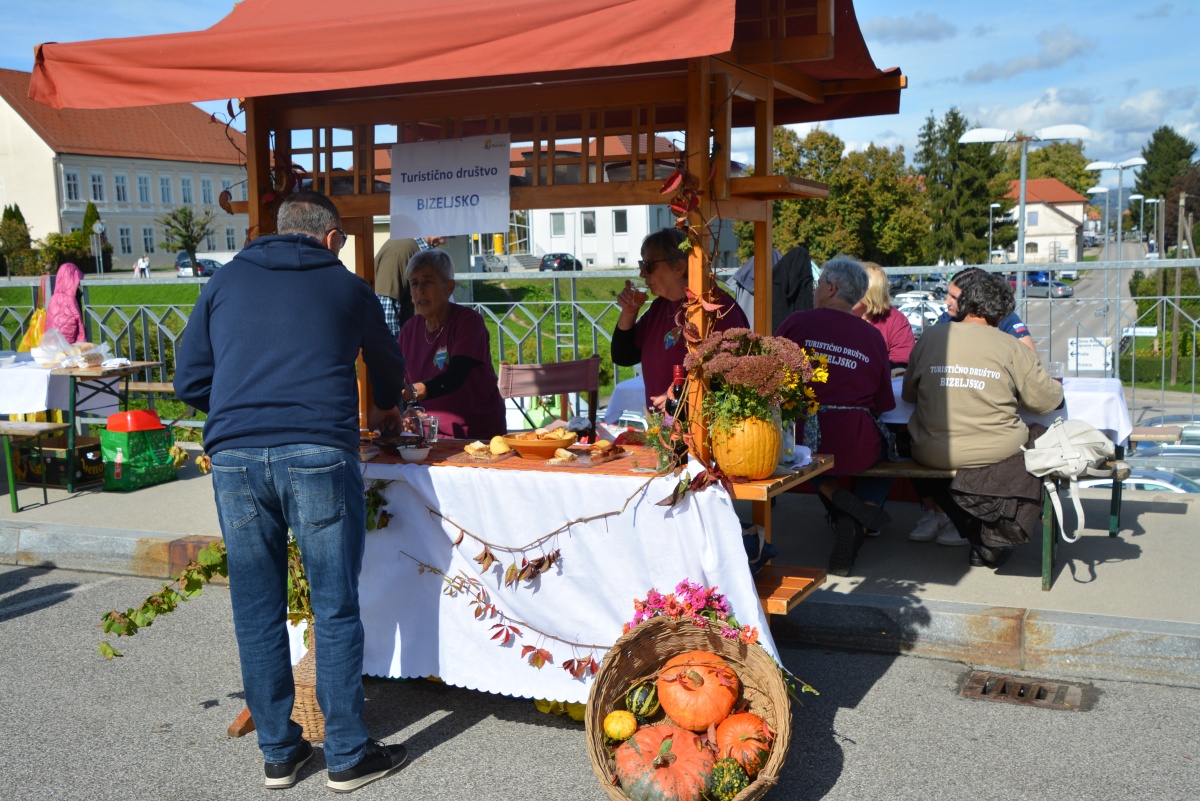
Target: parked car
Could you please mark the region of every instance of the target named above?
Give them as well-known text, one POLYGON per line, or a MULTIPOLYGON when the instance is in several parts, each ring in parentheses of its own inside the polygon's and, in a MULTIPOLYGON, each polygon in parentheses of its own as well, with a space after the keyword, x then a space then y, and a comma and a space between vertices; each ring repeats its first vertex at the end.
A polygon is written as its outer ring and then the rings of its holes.
MULTIPOLYGON (((1131 476, 1122 482, 1123 489, 1186 494, 1200 493, 1200 483, 1170 470, 1141 468, 1131 468, 1131 476)), ((1079 488, 1112 489, 1112 479, 1103 478, 1079 480, 1079 488)))
POLYGON ((1165 445, 1141 446, 1127 455, 1126 460, 1130 466, 1145 469, 1160 469, 1167 470, 1190 479, 1200 481, 1200 445, 1191 445, 1163 444, 1165 445))
POLYGON ((913 331, 914 337, 919 339, 925 329, 937 323, 938 319, 946 312, 946 305, 942 302, 933 298, 927 293, 903 293, 894 299, 893 306, 908 320, 913 331))
POLYGON ((508 272, 508 264, 503 260, 492 254, 478 255, 473 257, 473 270, 479 272, 508 272))
POLYGON ((1035 280, 1030 282, 1025 291, 1028 297, 1059 298, 1073 297, 1073 288, 1069 285, 1059 281, 1039 280, 1035 280))
POLYGON ((933 293, 937 298, 943 297, 947 290, 947 286, 945 276, 941 274, 930 274, 926 275, 897 275, 889 277, 889 290, 896 295, 917 291, 924 291, 933 293))
MULTIPOLYGON (((198 262, 200 266, 198 277, 211 277, 224 265, 216 260, 205 258, 199 258, 198 262)), ((176 265, 177 277, 195 277, 195 270, 191 261, 187 257, 185 253, 182 259, 177 258, 176 265)))
POLYGON ((1061 279, 1068 279, 1074 281, 1079 279, 1079 272, 1076 270, 1064 270, 1058 272, 1057 277, 1061 279))
POLYGON ((539 265, 539 271, 581 271, 584 265, 570 253, 547 253, 542 258, 539 265))

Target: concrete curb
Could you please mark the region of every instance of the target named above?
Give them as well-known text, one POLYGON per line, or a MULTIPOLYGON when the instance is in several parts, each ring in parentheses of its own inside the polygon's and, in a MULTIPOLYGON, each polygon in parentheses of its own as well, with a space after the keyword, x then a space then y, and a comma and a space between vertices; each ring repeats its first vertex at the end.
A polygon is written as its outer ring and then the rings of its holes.
POLYGON ((177 533, 167 533, 39 523, 24 525, 0 523, 0 564, 66 569, 166 579, 175 575, 206 545, 220 538, 210 536, 181 536, 177 533))
POLYGON ((1200 624, 1002 607, 891 596, 817 591, 786 617, 772 622, 772 631, 778 643, 795 642, 915 655, 959 661, 980 667, 1025 671, 1053 678, 1111 679, 1200 688, 1200 624))

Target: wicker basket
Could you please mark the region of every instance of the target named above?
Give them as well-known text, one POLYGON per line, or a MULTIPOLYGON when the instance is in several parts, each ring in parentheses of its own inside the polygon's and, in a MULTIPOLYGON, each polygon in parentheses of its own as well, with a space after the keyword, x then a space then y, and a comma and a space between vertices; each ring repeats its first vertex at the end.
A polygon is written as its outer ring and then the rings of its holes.
POLYGON ((303 737, 312 743, 324 742, 325 736, 325 722, 316 697, 316 687, 315 636, 311 646, 302 658, 293 668, 295 691, 294 701, 291 719, 303 728, 303 737))
POLYGON ((735 801, 750 801, 761 797, 777 783, 790 741, 791 721, 790 699, 779 667, 762 647, 724 639, 714 625, 699 627, 689 621, 655 616, 620 638, 604 658, 591 688, 585 717, 588 751, 595 774, 609 797, 618 801, 627 801, 627 797, 615 782, 615 762, 605 741, 602 722, 609 712, 624 708, 624 696, 635 683, 654 677, 670 657, 693 650, 705 650, 720 655, 736 670, 741 684, 741 699, 749 711, 763 718, 776 733, 769 758, 753 782, 736 797, 735 801))

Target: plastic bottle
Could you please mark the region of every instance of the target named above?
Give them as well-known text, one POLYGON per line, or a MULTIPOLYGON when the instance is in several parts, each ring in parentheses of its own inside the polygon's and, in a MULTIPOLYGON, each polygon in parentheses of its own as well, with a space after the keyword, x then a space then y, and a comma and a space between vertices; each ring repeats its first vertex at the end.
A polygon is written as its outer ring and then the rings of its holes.
POLYGON ((114 478, 119 480, 122 476, 122 470, 123 456, 122 449, 118 446, 116 454, 114 470, 114 478))

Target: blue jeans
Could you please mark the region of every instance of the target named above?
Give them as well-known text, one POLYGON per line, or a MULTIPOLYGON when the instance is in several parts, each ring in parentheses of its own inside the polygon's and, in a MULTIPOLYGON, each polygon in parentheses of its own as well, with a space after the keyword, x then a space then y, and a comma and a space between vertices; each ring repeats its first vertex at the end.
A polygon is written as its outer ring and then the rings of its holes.
POLYGON ((253 717, 265 762, 284 763, 295 758, 301 737, 301 727, 290 719, 295 692, 286 632, 288 529, 299 543, 315 618, 317 700, 325 719, 325 756, 329 771, 347 770, 363 759, 368 732, 361 718, 364 701, 362 680, 363 632, 359 614, 358 583, 365 543, 365 493, 356 454, 322 445, 298 444, 279 447, 223 450, 212 456, 212 470, 217 509, 228 556, 231 599, 247 705, 253 717))

